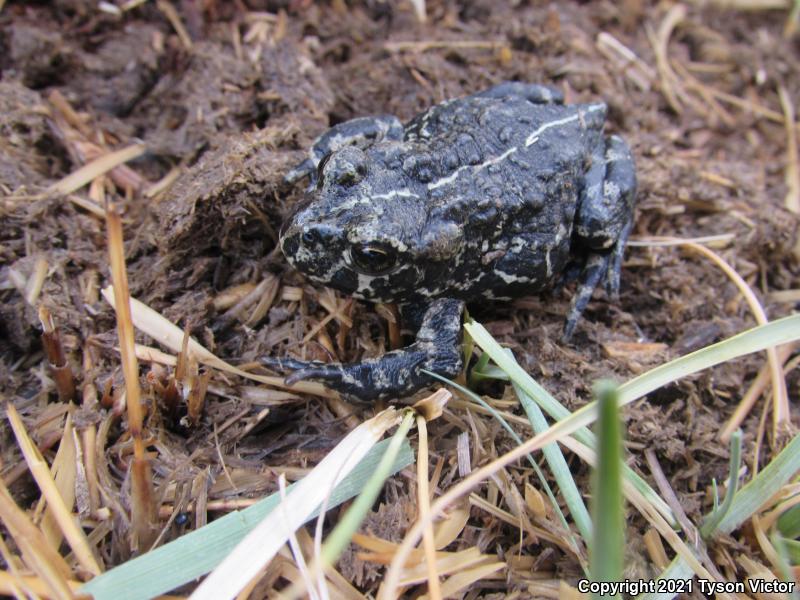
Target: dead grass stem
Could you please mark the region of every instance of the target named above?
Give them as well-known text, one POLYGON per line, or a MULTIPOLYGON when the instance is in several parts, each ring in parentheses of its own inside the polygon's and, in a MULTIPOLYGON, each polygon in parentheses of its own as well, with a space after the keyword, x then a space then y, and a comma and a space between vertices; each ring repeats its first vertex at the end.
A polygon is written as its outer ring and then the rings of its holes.
POLYGON ((76 399, 76 391, 73 374, 65 353, 58 330, 48 309, 44 306, 39 306, 39 318, 43 329, 42 338, 42 343, 52 372, 59 398, 63 402, 70 402, 76 399))
POLYGON ((128 429, 133 442, 134 453, 131 468, 132 520, 131 549, 146 549, 155 538, 156 532, 155 524, 154 493, 150 463, 146 456, 143 438, 144 414, 141 399, 138 362, 135 350, 134 329, 131 312, 131 300, 128 285, 121 219, 113 203, 109 203, 106 208, 106 219, 109 257, 115 302, 114 307, 116 315, 122 365, 125 383, 128 429))
POLYGON ((91 545, 83 531, 73 517, 70 508, 65 505, 49 467, 36 446, 30 438, 24 425, 14 405, 10 403, 7 407, 7 415, 18 444, 28 466, 38 486, 52 511, 53 515, 82 568, 92 575, 99 575, 102 571, 91 549, 91 545))
POLYGON ((786 208, 795 214, 800 214, 800 159, 798 152, 797 130, 793 125, 795 120, 795 108, 788 91, 784 86, 779 86, 778 92, 785 119, 785 127, 787 140, 786 145, 786 166, 785 179, 788 190, 785 199, 786 208))
MULTIPOLYGON (((715 98, 723 102, 736 106, 736 107, 760 116, 776 123, 785 123, 785 117, 782 113, 775 111, 754 102, 722 91, 709 86, 708 90, 715 98)), ((794 129, 800 129, 800 122, 794 121, 794 129)))
POLYGON ((156 4, 158 8, 165 16, 172 26, 178 36, 181 43, 186 51, 191 51, 193 46, 192 39, 183 23, 181 17, 173 5, 167 0, 157 0, 156 4))
POLYGON ((32 274, 28 279, 25 286, 25 300, 30 306, 35 306, 38 300, 47 277, 49 266, 47 260, 40 256, 36 261, 32 274))
MULTIPOLYGON (((300 381, 288 387, 282 377, 268 376, 251 373, 245 369, 255 365, 243 365, 236 367, 220 359, 192 338, 188 338, 187 345, 188 354, 194 356, 198 362, 222 371, 280 388, 330 398, 338 398, 338 394, 319 383, 306 381, 300 381)), ((134 326, 143 332, 175 352, 181 352, 185 335, 183 331, 157 312, 138 300, 130 298, 131 313, 134 326)), ((136 345, 134 349, 138 358, 171 366, 177 365, 177 357, 149 347, 136 345)), ((112 306, 116 306, 116 293, 113 285, 102 290, 103 296, 112 306)))
POLYGON ((669 38, 677 25, 686 18, 687 11, 686 7, 680 3, 671 7, 661 22, 656 32, 648 28, 648 34, 656 59, 656 66, 660 79, 661 90, 670 107, 679 115, 683 110, 683 100, 685 100, 685 93, 679 86, 678 79, 669 62, 668 53, 669 38))
MULTIPOLYGON (((429 462, 427 425, 425 417, 418 414, 416 418, 419 437, 419 446, 417 458, 417 489, 419 518, 425 520, 430 511, 430 497, 428 477, 428 466, 429 462)), ((442 594, 439 576, 436 566, 436 562, 433 525, 432 520, 425 528, 423 534, 423 545, 426 559, 428 595, 433 600, 441 600, 442 594)))
POLYGON ((66 195, 71 194, 98 177, 127 162, 141 156, 147 151, 143 144, 134 144, 125 148, 105 154, 93 160, 49 187, 46 193, 54 195, 66 195))
MULTIPOLYGON (((748 284, 734 268, 716 253, 707 247, 697 243, 673 238, 661 238, 652 238, 655 243, 665 242, 676 243, 685 247, 707 258, 720 268, 736 286, 748 305, 756 321, 760 325, 766 324, 768 319, 762 305, 748 284)), ((785 380, 781 367, 783 361, 779 360, 776 348, 771 348, 766 351, 773 393, 773 437, 777 437, 780 431, 788 421, 789 417, 788 399, 785 380)), ((720 432, 721 441, 727 441, 732 433, 740 424, 752 406, 753 399, 745 397, 740 403, 730 420, 720 432), (751 403, 748 407, 745 403, 746 399, 751 403)))
POLYGON ((506 42, 499 40, 421 40, 416 41, 388 42, 384 44, 384 48, 390 52, 399 52, 408 51, 423 52, 434 49, 498 49, 506 46, 506 42))
POLYGON ((474 490, 479 485, 501 469, 530 453, 560 439, 586 423, 574 418, 570 424, 557 424, 541 434, 537 435, 475 471, 448 490, 432 503, 430 512, 425 519, 419 519, 408 531, 404 539, 393 556, 391 564, 378 594, 379 600, 390 600, 396 597, 401 578, 402 566, 406 564, 412 552, 421 539, 424 529, 428 523, 443 513, 446 508, 474 490))
MULTIPOLYGON (((739 428, 757 400, 765 390, 773 375, 771 362, 767 362, 761 368, 737 406, 735 410, 721 432, 720 437, 721 440, 727 442, 734 431, 739 428)), ((798 345, 794 344, 787 344, 776 348, 776 359, 782 366, 792 354, 798 345)))
POLYGON ((597 35, 596 44, 598 50, 632 81, 641 91, 649 91, 658 74, 629 48, 608 32, 603 31, 597 35))
MULTIPOLYGON (((769 367, 773 393, 773 435, 776 439, 780 429, 789 421, 789 410, 785 379, 781 367, 782 363, 779 359, 775 348, 770 348, 766 350, 769 367)), ((711 260, 731 279, 745 299, 756 321, 760 325, 766 324, 768 319, 760 302, 750 287, 732 266, 710 249, 698 244, 690 243, 686 246, 711 260)), ((722 441, 727 441, 733 430, 728 426, 720 433, 722 441)))
POLYGON ((19 599, 28 598, 34 598, 38 597, 48 599, 57 599, 62 597, 71 598, 77 597, 74 593, 80 587, 81 582, 69 579, 64 580, 65 587, 64 591, 68 590, 71 594, 67 596, 61 596, 53 591, 48 582, 37 576, 19 574, 10 569, 10 572, 4 571, 0 571, 0 594, 14 596, 19 599))

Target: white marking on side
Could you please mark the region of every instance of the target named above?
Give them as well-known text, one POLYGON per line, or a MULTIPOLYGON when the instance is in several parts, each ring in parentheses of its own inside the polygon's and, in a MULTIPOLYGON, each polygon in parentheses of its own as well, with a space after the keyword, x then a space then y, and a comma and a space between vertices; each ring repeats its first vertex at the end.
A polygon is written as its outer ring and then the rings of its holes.
MULTIPOLYGON (((583 118, 584 113, 580 111, 577 113, 570 116, 543 124, 528 136, 526 140, 526 147, 538 142, 539 136, 545 131, 551 128, 566 124, 583 118)), ((598 110, 601 110, 605 107, 601 104, 597 104, 589 107, 586 112, 594 112, 598 110)))
POLYGON ((608 163, 614 162, 622 160, 627 160, 628 156, 624 153, 613 150, 607 150, 605 156, 605 162, 608 163))
POLYGON ((500 270, 496 270, 495 274, 501 278, 504 282, 508 284, 515 283, 525 283, 530 281, 530 278, 527 276, 519 276, 505 272, 500 270))
POLYGON ((394 190, 384 194, 379 194, 371 196, 371 199, 391 199, 398 196, 403 197, 408 197, 419 198, 419 196, 410 191, 406 189, 400 190, 394 190))
POLYGON ((458 168, 450 175, 428 184, 428 189, 432 190, 452 182, 464 171, 471 168, 473 174, 488 166, 499 163, 513 153, 517 151, 517 147, 513 147, 502 154, 486 161, 478 165, 466 165, 458 168))
POLYGON ((516 236, 512 238, 511 243, 509 250, 512 254, 516 254, 520 252, 528 245, 522 237, 516 236))
POLYGON ((546 271, 548 278, 552 276, 551 252, 551 251, 550 247, 546 251, 545 255, 546 263, 546 271))
POLYGON ((396 197, 419 198, 418 195, 406 189, 396 190, 383 194, 378 194, 370 196, 358 196, 350 199, 344 202, 337 207, 338 210, 349 210, 358 205, 364 204, 368 205, 372 204, 374 200, 389 200, 396 197))
POLYGON ((586 197, 591 198, 600 197, 602 193, 601 189, 602 183, 598 183, 588 187, 586 191, 586 197))

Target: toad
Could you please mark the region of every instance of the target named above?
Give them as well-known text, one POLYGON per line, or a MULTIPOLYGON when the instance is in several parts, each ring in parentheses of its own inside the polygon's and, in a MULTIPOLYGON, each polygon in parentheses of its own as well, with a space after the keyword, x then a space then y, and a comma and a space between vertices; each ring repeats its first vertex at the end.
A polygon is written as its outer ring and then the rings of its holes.
POLYGON ((423 369, 452 378, 462 370, 461 321, 465 303, 513 298, 545 291, 564 279, 577 279, 577 287, 565 322, 564 339, 570 338, 596 286, 603 281, 610 296, 617 296, 624 247, 632 227, 636 184, 635 165, 627 143, 618 136, 603 134, 607 108, 604 103, 566 104, 558 90, 540 85, 509 81, 470 96, 445 101, 420 114, 404 125, 394 116, 363 117, 337 124, 315 141, 306 159, 286 176, 290 182, 309 177, 307 194, 284 224, 279 243, 288 261, 312 280, 369 302, 398 303, 405 321, 417 332, 412 345, 362 362, 345 364, 266 358, 263 364, 291 372, 286 383, 313 378, 347 395, 363 400, 405 396, 433 382, 423 369))

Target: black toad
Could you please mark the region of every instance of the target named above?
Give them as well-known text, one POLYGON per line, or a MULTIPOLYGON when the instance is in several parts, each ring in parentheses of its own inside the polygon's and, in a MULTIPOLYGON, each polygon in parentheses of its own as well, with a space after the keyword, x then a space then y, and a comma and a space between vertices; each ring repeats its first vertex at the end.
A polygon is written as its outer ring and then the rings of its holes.
POLYGON ((306 196, 283 226, 279 242, 289 262, 315 281, 371 302, 397 302, 417 333, 412 346, 352 365, 265 358, 264 365, 296 371, 287 378, 288 383, 309 378, 324 380, 329 387, 363 400, 402 396, 432 383, 420 368, 451 377, 461 371, 460 329, 464 303, 481 299, 505 299, 543 291, 571 272, 579 281, 565 325, 564 338, 570 337, 597 284, 604 279, 609 294, 617 294, 623 251, 631 228, 636 184, 634 163, 628 145, 619 137, 602 135, 607 110, 604 103, 565 105, 559 92, 546 86, 508 82, 468 97, 446 101, 413 118, 405 127, 393 116, 356 118, 333 127, 313 144, 309 158, 286 176, 291 181, 309 175, 311 181, 306 196))

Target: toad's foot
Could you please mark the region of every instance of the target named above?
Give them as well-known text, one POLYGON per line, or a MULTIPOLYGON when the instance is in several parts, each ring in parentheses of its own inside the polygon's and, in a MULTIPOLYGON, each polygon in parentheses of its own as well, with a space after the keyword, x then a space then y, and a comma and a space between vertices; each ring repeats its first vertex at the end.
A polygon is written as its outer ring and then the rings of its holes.
POLYGON ((610 252, 600 253, 591 253, 587 256, 585 264, 581 267, 575 264, 571 265, 565 273, 562 283, 578 280, 576 292, 572 299, 570 309, 567 316, 561 341, 567 342, 571 337, 595 289, 604 278, 605 291, 608 297, 616 301, 619 296, 620 279, 623 256, 628 237, 632 228, 632 221, 623 230, 620 237, 610 252))
POLYGON ((612 257, 609 253, 604 254, 594 253, 588 256, 584 267, 578 277, 578 284, 566 319, 562 336, 562 341, 567 342, 571 337, 596 287, 606 274, 612 257))
POLYGON ((618 300, 619 294, 621 271, 624 252, 629 236, 633 226, 633 221, 629 221, 623 229, 619 237, 610 254, 608 267, 606 271, 605 284, 605 288, 606 292, 611 299, 616 302, 618 300))
POLYGON ((259 360, 260 364, 268 368, 281 373, 306 369, 311 365, 324 364, 319 361, 305 361, 296 359, 289 357, 278 358, 276 357, 261 357, 259 360))
POLYGON ((346 395, 365 401, 406 396, 433 383, 431 379, 422 369, 450 378, 457 376, 463 365, 460 343, 461 317, 463 310, 463 302, 452 299, 439 299, 432 302, 425 314, 414 343, 408 347, 390 352, 378 358, 368 359, 358 363, 323 363, 318 361, 308 362, 292 359, 263 358, 262 364, 282 371, 294 370, 285 380, 287 386, 306 379, 322 380, 329 387, 346 395))

